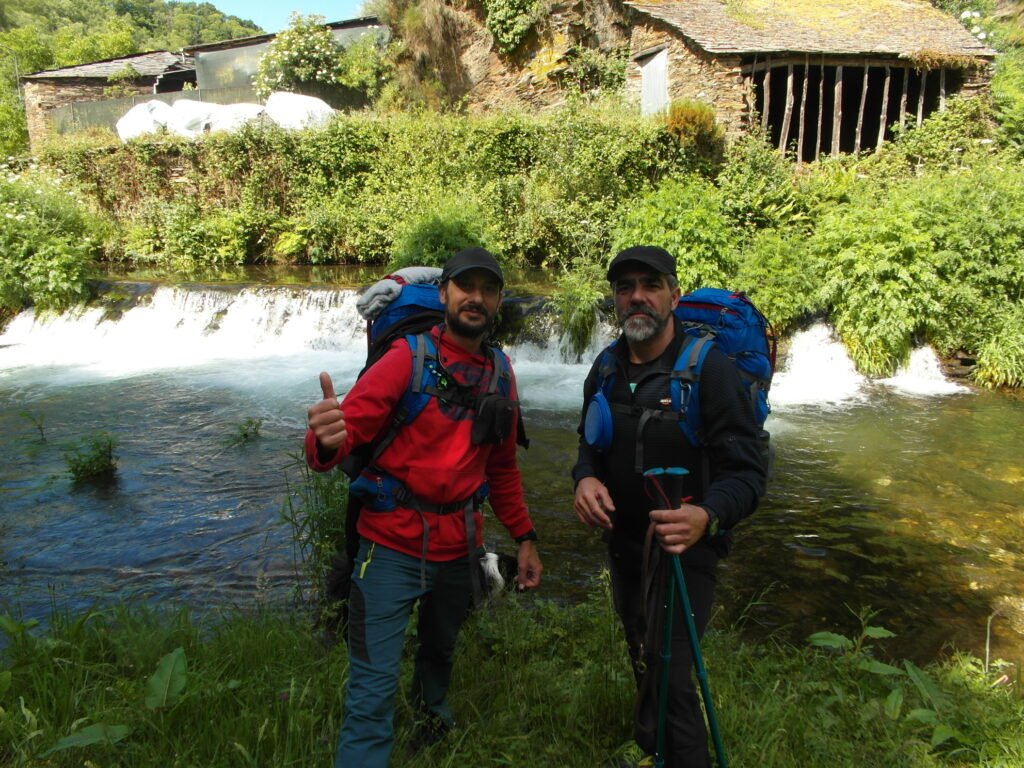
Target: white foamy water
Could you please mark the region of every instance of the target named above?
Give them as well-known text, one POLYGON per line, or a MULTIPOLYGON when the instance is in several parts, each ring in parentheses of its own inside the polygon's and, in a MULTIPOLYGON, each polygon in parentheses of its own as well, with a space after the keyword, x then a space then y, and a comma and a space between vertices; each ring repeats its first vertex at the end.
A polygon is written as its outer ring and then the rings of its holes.
POLYGON ((969 392, 968 388, 946 379, 941 370, 937 354, 929 347, 921 347, 913 351, 907 364, 899 369, 893 377, 883 379, 879 382, 906 394, 920 396, 933 396, 955 394, 969 392))
POLYGON ((868 380, 857 372, 844 347, 827 324, 819 322, 793 336, 785 363, 775 374, 770 393, 770 400, 774 408, 783 408, 807 404, 836 405, 864 400, 866 396, 864 390, 868 380))

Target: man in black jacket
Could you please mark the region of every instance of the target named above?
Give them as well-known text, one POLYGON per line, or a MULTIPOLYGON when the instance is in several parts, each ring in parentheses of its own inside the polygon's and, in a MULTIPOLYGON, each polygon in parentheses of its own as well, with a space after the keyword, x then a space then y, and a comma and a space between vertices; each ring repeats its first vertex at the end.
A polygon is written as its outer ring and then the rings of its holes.
MULTIPOLYGON (((699 635, 703 633, 711 612, 717 563, 729 551, 729 529, 754 512, 765 487, 766 471, 759 448, 759 434, 746 393, 734 364, 717 347, 710 350, 701 369, 699 406, 702 426, 699 445, 692 445, 680 428, 680 420, 671 407, 670 380, 685 339, 683 328, 673 313, 680 296, 674 258, 660 247, 638 246, 619 252, 607 270, 622 337, 595 361, 585 383, 578 460, 572 472, 576 484, 574 510, 582 523, 605 529, 615 607, 624 628, 640 694, 636 730, 637 741, 646 752, 653 753, 657 714, 654 692, 660 639, 651 629, 660 618, 654 615, 666 577, 671 579, 669 555, 679 555, 699 635), (669 510, 649 497, 643 473, 650 468, 684 468, 680 506, 669 510), (610 405, 603 420, 592 414, 590 428, 586 428, 588 409, 598 391, 603 391, 610 405), (657 545, 645 552, 645 537, 650 526, 657 545)), ((702 768, 708 765, 707 734, 691 671, 693 660, 682 612, 674 619, 665 752, 667 768, 702 768)))

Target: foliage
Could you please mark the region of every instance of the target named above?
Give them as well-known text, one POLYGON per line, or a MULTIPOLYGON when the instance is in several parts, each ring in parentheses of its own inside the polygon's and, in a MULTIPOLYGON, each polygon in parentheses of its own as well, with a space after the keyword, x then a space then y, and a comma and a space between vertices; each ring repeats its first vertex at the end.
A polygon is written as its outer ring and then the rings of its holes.
POLYGON ((711 105, 697 100, 675 100, 670 105, 665 117, 666 131, 693 160, 696 168, 709 175, 718 170, 724 157, 725 147, 725 130, 716 122, 714 109, 711 105))
POLYGON ((728 148, 726 163, 717 179, 722 196, 724 213, 739 226, 747 228, 782 227, 798 227, 805 223, 806 214, 793 182, 793 168, 784 155, 770 145, 764 136, 756 132, 739 139, 728 148))
POLYGON ((325 86, 329 88, 343 86, 374 96, 379 93, 386 71, 376 36, 368 34, 363 36, 346 49, 333 35, 322 16, 314 15, 305 16, 293 11, 289 26, 277 34, 259 61, 254 86, 258 95, 264 99, 273 91, 307 91, 310 87, 325 86))
POLYGON ((64 452, 64 459, 74 483, 95 482, 108 482, 113 480, 117 470, 116 441, 112 436, 104 432, 84 438, 64 452))
POLYGON ((976 381, 988 387, 1024 387, 1024 301, 1019 300, 1002 310, 995 320, 995 327, 981 347, 977 358, 976 381))
POLYGON ((1024 48, 1015 48, 1001 54, 996 61, 995 72, 991 85, 995 110, 1002 138, 1020 151, 1024 151, 1024 48))
POLYGON ((666 180, 635 204, 624 209, 612 232, 612 253, 636 245, 658 245, 675 256, 680 287, 684 293, 698 287, 728 285, 736 271, 736 238, 723 211, 723 195, 712 185, 697 175, 666 180))
POLYGON ((0 167, 0 310, 17 311, 31 303, 40 309, 63 309, 86 298, 88 292, 86 282, 87 272, 103 238, 103 227, 90 214, 83 203, 61 177, 46 173, 31 164, 21 171, 3 163, 0 167))
POLYGON ((578 44, 573 45, 565 55, 565 69, 559 76, 559 81, 563 86, 581 94, 617 93, 625 86, 628 57, 628 51, 625 47, 609 51, 578 44))
MULTIPOLYGON (((212 613, 201 620, 182 610, 152 611, 136 605, 52 617, 49 628, 0 615, 0 630, 5 635, 0 676, 0 761, 9 766, 160 765, 171 755, 188 765, 318 765, 330 762, 340 727, 347 668, 345 648, 326 649, 311 631, 304 613, 295 610, 212 613)), ((1014 766, 1024 762, 1023 705, 1020 694, 973 657, 962 655, 925 667, 885 657, 882 646, 891 633, 863 612, 856 631, 818 633, 807 647, 745 641, 736 631, 712 626, 702 644, 723 737, 732 764, 780 768, 1014 766)), ((409 757, 403 764, 415 768, 448 765, 528 765, 588 768, 630 756, 634 683, 605 575, 576 604, 558 605, 526 595, 499 599, 472 613, 460 634, 450 699, 460 725, 450 740, 409 757)), ((412 709, 399 698, 396 722, 396 753, 404 753, 412 735, 412 709)), ((399 688, 407 688, 411 669, 405 664, 399 688)))
POLYGON ((502 54, 511 54, 518 48, 535 23, 540 11, 540 0, 482 0, 486 11, 486 24, 494 39, 495 46, 502 54))
POLYGON ((452 196, 446 196, 431 202, 426 208, 407 219, 395 228, 393 253, 388 267, 392 271, 405 267, 418 265, 441 267, 452 254, 472 246, 489 247, 480 209, 470 201, 452 196))
POLYGON ((309 594, 301 596, 318 607, 319 621, 327 624, 336 617, 332 615, 336 607, 329 604, 326 592, 326 578, 335 553, 344 551, 346 542, 346 520, 348 496, 348 477, 342 472, 315 473, 311 470, 302 455, 297 455, 292 466, 300 472, 300 481, 297 486, 289 488, 282 510, 282 519, 291 527, 296 563, 301 566, 300 583, 309 585, 309 594))
POLYGON ((598 305, 606 296, 607 279, 604 266, 600 262, 583 259, 579 259, 558 276, 553 301, 557 314, 562 337, 567 343, 569 350, 579 361, 590 345, 598 321, 598 305))
POLYGON ((821 263, 813 258, 805 236, 798 232, 781 232, 777 230, 759 230, 740 251, 740 263, 735 279, 730 286, 747 294, 772 324, 776 334, 785 334, 795 329, 800 321, 820 310, 821 263))
POLYGON ((248 417, 241 424, 237 425, 235 436, 231 443, 233 445, 240 445, 249 443, 257 440, 260 436, 263 420, 255 417, 248 417))

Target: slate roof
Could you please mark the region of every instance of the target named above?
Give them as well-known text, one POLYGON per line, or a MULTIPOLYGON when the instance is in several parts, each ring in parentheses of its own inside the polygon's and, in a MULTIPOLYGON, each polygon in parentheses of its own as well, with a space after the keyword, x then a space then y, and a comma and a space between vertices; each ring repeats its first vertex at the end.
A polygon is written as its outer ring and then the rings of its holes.
POLYGON ((191 58, 186 56, 184 62, 181 55, 165 51, 153 51, 57 69, 41 71, 22 76, 25 79, 106 79, 111 75, 122 71, 129 64, 144 77, 155 77, 173 71, 191 70, 195 68, 191 58))
POLYGON ((910 58, 921 52, 953 57, 994 57, 996 53, 962 26, 957 19, 936 9, 926 0, 741 0, 731 0, 728 11, 726 0, 648 0, 644 2, 623 2, 626 6, 673 27, 706 52, 715 54, 802 53, 850 55, 886 55, 910 58))

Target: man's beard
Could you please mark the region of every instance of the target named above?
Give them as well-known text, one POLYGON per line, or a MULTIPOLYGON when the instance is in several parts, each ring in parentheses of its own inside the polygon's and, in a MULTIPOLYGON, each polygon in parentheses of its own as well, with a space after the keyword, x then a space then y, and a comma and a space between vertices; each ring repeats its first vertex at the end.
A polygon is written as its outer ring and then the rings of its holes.
POLYGON ((645 342, 658 335, 666 325, 668 318, 658 316, 654 310, 644 306, 632 305, 619 315, 619 323, 628 342, 639 343, 645 342))
POLYGON ((461 336, 472 339, 476 339, 486 336, 492 329, 497 315, 489 316, 484 308, 478 305, 467 305, 453 311, 449 308, 446 312, 446 324, 449 329, 461 336), (471 309, 476 310, 486 318, 484 322, 477 324, 471 324, 463 322, 459 315, 460 310, 471 309))

